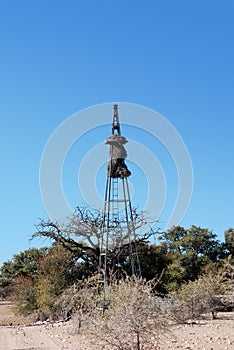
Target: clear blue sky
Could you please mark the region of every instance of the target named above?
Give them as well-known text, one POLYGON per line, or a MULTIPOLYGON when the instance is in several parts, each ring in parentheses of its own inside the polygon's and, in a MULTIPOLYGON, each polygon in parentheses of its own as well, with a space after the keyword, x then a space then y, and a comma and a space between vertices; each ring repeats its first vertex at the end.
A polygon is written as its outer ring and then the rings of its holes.
MULTIPOLYGON (((211 229, 222 239, 224 230, 234 226, 233 202, 234 194, 233 178, 234 168, 233 156, 234 104, 234 4, 232 0, 220 1, 195 1, 121 0, 117 2, 108 0, 97 1, 61 0, 2 0, 0 4, 0 63, 1 171, 0 175, 1 191, 1 225, 0 262, 10 259, 13 254, 34 245, 28 241, 39 218, 47 218, 41 199, 39 184, 39 166, 44 147, 55 128, 71 115, 84 108, 98 104, 113 101, 131 102, 152 108, 168 119, 182 136, 187 146, 192 160, 194 172, 194 189, 191 205, 182 223, 186 228, 193 224, 211 229)), ((77 195, 77 206, 81 199, 77 195)))

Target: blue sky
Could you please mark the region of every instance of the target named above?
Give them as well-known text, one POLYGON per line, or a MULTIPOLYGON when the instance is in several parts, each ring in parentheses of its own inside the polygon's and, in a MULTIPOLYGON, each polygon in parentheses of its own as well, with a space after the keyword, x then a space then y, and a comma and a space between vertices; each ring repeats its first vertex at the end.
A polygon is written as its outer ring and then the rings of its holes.
MULTIPOLYGON (((166 1, 115 1, 35 0, 7 0, 0 3, 0 103, 1 131, 0 141, 1 153, 1 227, 0 262, 7 260, 14 254, 35 244, 27 242, 39 218, 47 217, 40 195, 39 180, 39 168, 43 150, 50 136, 57 126, 73 114, 85 108, 102 103, 119 101, 139 104, 157 111, 171 122, 185 141, 192 160, 194 172, 194 189, 191 204, 182 224, 187 227, 193 224, 211 229, 222 239, 224 230, 234 226, 233 203, 234 194, 233 183, 234 75, 234 42, 233 1, 166 1)), ((77 171, 70 160, 66 174, 72 178, 77 171)), ((78 194, 76 205, 80 204, 81 199, 78 194)), ((99 142, 100 134, 92 137, 99 142)))

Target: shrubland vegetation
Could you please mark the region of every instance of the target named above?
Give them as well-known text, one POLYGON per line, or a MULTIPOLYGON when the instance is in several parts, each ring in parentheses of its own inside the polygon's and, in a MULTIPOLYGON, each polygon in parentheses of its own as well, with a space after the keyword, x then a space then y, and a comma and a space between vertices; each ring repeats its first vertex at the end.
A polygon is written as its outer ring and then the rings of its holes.
MULTIPOLYGON (((234 283, 234 229, 230 228, 225 231, 223 242, 219 241, 214 233, 208 229, 194 226, 187 229, 180 226, 173 227, 165 232, 160 232, 155 226, 136 235, 142 273, 141 277, 131 276, 131 269, 128 257, 128 244, 124 241, 116 246, 113 238, 111 238, 108 252, 109 279, 105 292, 105 308, 100 306, 103 299, 103 289, 100 283, 99 261, 101 232, 101 217, 100 213, 82 208, 78 208, 74 215, 64 223, 40 221, 32 238, 39 237, 51 239, 51 246, 39 249, 32 248, 14 255, 12 259, 2 264, 0 271, 0 293, 2 298, 9 298, 15 301, 19 313, 24 314, 35 313, 40 320, 51 319, 68 319, 72 317, 76 321, 77 331, 88 333, 103 345, 108 344, 117 349, 155 349, 158 332, 172 322, 184 322, 198 318, 204 313, 211 312, 214 318, 220 309, 233 307, 232 295, 234 283)), ((147 221, 143 214, 134 214, 136 228, 146 227, 147 221)))

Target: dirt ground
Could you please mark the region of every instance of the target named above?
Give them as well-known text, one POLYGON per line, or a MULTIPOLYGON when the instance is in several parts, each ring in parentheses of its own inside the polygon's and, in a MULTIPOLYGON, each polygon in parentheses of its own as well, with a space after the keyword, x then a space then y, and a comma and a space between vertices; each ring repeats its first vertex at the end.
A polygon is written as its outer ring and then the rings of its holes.
MULTIPOLYGON (((75 326, 71 321, 66 323, 62 322, 41 324, 41 323, 32 324, 32 319, 28 318, 16 317, 13 312, 13 306, 5 302, 0 302, 0 350, 92 350, 98 350, 96 345, 89 344, 89 340, 84 337, 78 336, 74 333, 75 326)), ((168 334, 163 335, 158 346, 158 350, 192 349, 195 350, 234 350, 234 312, 230 313, 218 313, 218 320, 203 320, 190 325, 182 325, 174 326, 170 329, 168 334)))

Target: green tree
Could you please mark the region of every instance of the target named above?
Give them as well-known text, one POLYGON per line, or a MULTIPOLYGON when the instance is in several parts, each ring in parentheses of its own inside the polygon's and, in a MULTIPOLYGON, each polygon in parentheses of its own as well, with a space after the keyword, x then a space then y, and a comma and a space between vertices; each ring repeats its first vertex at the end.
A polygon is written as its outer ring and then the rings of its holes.
POLYGON ((184 252, 184 248, 181 242, 182 242, 182 239, 187 236, 188 232, 187 231, 184 227, 178 226, 173 226, 173 227, 164 232, 160 235, 159 236, 159 241, 161 242, 165 242, 168 252, 176 253, 181 254, 184 252))
POLYGON ((168 270, 166 271, 169 281, 167 282, 173 281, 174 287, 179 286, 183 282, 196 279, 206 265, 218 261, 221 253, 221 245, 214 233, 207 229, 193 226, 187 230, 180 226, 176 226, 167 231, 160 236, 160 241, 165 243, 167 247, 167 251, 171 256, 171 264, 168 265, 168 270))
POLYGON ((14 256, 13 260, 3 264, 2 271, 2 277, 11 286, 10 290, 12 299, 15 301, 18 312, 22 314, 29 314, 35 311, 40 314, 40 318, 52 317, 55 311, 53 307, 57 297, 62 293, 64 289, 68 287, 78 279, 84 275, 83 266, 79 263, 71 252, 59 245, 54 245, 48 249, 44 248, 39 250, 34 248, 15 255, 14 256))
POLYGON ((167 258, 167 254, 165 245, 159 245, 147 243, 143 243, 138 245, 138 252, 140 260, 141 265, 142 277, 147 279, 145 280, 151 280, 154 278, 159 279, 162 275, 164 271, 166 268, 168 262, 167 258))
POLYGON ((56 313, 56 309, 54 309, 54 306, 58 297, 61 293, 78 279, 83 272, 84 271, 80 271, 80 264, 74 259, 74 255, 69 251, 63 247, 59 245, 55 245, 50 248, 47 253, 39 262, 34 286, 36 299, 36 306, 38 311, 43 319, 49 317, 53 318, 56 313))
POLYGON ((46 252, 46 248, 39 248, 41 249, 33 248, 29 248, 31 249, 24 250, 24 251, 14 255, 13 256, 12 260, 3 263, 0 272, 1 279, 7 280, 10 281, 19 276, 27 276, 28 274, 32 274, 36 272, 38 263, 38 260, 42 257, 43 257, 46 252))
POLYGON ((232 255, 233 259, 234 257, 234 229, 232 228, 228 228, 230 229, 225 230, 224 234, 225 238, 225 245, 224 245, 226 252, 227 255, 232 255))
MULTIPOLYGON (((19 287, 24 284, 23 280, 25 280, 25 285, 29 286, 29 280, 32 280, 35 276, 37 270, 38 262, 46 253, 47 249, 43 248, 38 249, 36 248, 31 248, 24 251, 14 255, 13 254, 13 259, 3 263, 0 270, 0 294, 4 297, 11 297, 12 293, 19 287)), ((30 298, 31 300, 34 298, 30 298)))
POLYGON ((185 278, 185 269, 181 264, 181 263, 180 259, 176 259, 174 254, 173 257, 167 267, 162 278, 162 284, 166 293, 174 291, 179 289, 182 283, 184 282, 185 278))
POLYGON ((193 226, 187 231, 187 235, 183 238, 181 243, 184 249, 184 252, 182 260, 182 264, 186 269, 186 273, 185 280, 193 280, 198 277, 203 267, 207 265, 218 261, 220 255, 221 243, 217 240, 216 235, 206 228, 202 228, 193 226))

